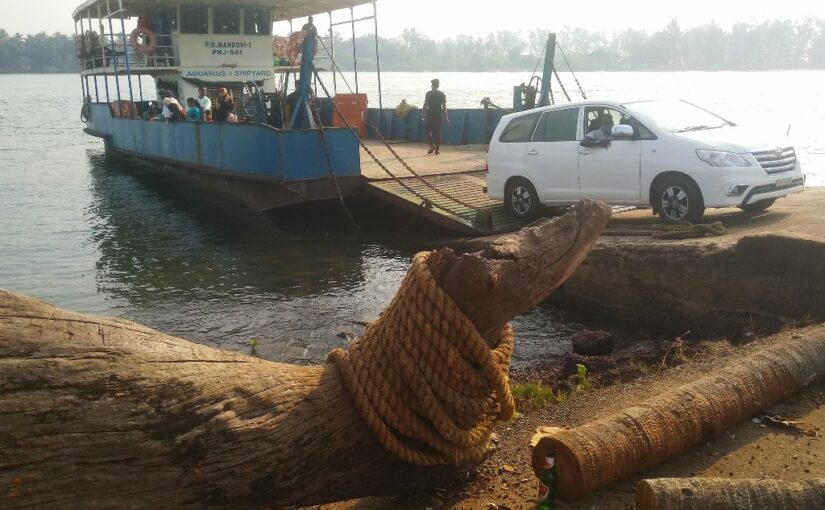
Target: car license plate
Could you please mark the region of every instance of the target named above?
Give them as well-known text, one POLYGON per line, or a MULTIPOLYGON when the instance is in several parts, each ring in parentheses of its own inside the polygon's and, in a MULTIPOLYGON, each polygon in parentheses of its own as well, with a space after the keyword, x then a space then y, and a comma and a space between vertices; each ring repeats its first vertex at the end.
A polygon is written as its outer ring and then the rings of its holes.
POLYGON ((791 177, 787 177, 783 178, 777 179, 776 184, 777 187, 782 187, 787 186, 792 184, 793 180, 791 177))

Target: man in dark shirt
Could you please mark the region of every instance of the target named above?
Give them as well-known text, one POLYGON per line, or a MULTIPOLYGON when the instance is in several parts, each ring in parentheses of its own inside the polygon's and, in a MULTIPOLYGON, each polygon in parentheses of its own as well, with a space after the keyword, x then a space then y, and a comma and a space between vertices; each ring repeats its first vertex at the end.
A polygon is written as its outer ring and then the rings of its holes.
POLYGON ((315 25, 314 26, 314 21, 313 16, 309 16, 307 23, 303 25, 301 31, 305 32, 306 36, 317 36, 317 29, 315 25))
POLYGON ((234 112, 234 104, 230 95, 229 97, 228 90, 224 87, 220 87, 218 90, 217 108, 212 115, 215 122, 227 122, 228 120, 229 114, 234 112))
POLYGON ((431 80, 432 88, 426 95, 424 105, 422 111, 422 117, 425 122, 425 127, 430 147, 428 154, 440 154, 441 132, 443 121, 449 122, 448 111, 446 105, 446 97, 444 93, 438 90, 440 83, 438 79, 431 80))

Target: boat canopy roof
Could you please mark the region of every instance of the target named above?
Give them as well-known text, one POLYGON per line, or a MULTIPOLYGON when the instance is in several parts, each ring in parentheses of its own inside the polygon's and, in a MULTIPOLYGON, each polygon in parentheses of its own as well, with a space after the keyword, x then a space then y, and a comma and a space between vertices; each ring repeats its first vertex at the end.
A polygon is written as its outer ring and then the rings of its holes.
MULTIPOLYGON (((272 10, 273 21, 288 20, 365 4, 372 3, 372 1, 358 0, 186 0, 182 3, 189 5, 210 5, 219 6, 231 5, 268 8, 272 10)), ((150 9, 168 7, 171 2, 167 0, 87 0, 74 11, 73 16, 76 21, 85 11, 91 9, 93 14, 97 13, 98 5, 101 13, 112 12, 119 12, 120 4, 127 13, 136 13, 150 9)))

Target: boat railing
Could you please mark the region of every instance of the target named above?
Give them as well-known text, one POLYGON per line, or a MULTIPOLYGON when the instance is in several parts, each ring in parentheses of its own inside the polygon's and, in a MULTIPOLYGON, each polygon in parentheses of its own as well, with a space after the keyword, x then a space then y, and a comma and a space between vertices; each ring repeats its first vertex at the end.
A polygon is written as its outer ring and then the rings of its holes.
POLYGON ((135 50, 129 42, 129 35, 105 33, 101 35, 87 33, 78 43, 83 49, 80 60, 82 70, 86 71, 102 69, 117 69, 122 72, 127 69, 136 70, 148 68, 170 67, 179 66, 173 35, 155 35, 157 43, 151 53, 142 53, 135 50))

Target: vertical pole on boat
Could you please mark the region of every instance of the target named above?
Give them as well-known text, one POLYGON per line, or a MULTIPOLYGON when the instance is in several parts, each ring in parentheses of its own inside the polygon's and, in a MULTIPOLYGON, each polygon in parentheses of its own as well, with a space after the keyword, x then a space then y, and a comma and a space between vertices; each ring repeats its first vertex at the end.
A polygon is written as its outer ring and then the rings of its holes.
POLYGON ((541 91, 539 99, 538 106, 548 106, 550 103, 549 99, 554 67, 554 63, 556 40, 556 34, 550 33, 548 37, 545 54, 545 59, 542 79, 541 84, 541 91))
MULTIPOLYGON (((74 24, 75 28, 75 43, 78 50, 78 58, 81 63, 80 67, 81 69, 81 73, 80 77, 82 93, 83 100, 85 101, 87 94, 87 87, 88 83, 84 84, 84 77, 82 73, 85 69, 84 50, 84 44, 79 35, 78 34, 78 23, 76 19, 74 24)), ((80 34, 84 33, 83 32, 82 27, 82 20, 81 25, 80 34)))
POLYGON ((353 65, 355 85, 355 92, 359 93, 358 71, 357 68, 356 42, 355 40, 356 34, 355 29, 354 8, 350 7, 351 18, 352 38, 353 61, 353 65))
POLYGON ((334 29, 332 11, 328 11, 328 15, 330 24, 329 35, 330 33, 330 48, 329 50, 332 63, 331 68, 332 66, 333 91, 335 96, 337 93, 337 76, 335 60, 335 52, 334 29))
POLYGON ((140 74, 137 75, 138 79, 138 84, 140 100, 142 102, 144 101, 142 87, 142 75, 140 74))
POLYGON ((110 31, 109 35, 114 67, 114 74, 118 101, 121 101, 121 96, 119 80, 119 74, 118 58, 115 45, 111 9, 109 4, 109 0, 106 1, 107 13, 107 17, 110 31))
POLYGON ((378 33, 378 29, 377 8, 376 1, 372 1, 373 11, 373 15, 375 31, 375 43, 376 59, 377 75, 378 85, 379 107, 379 111, 383 109, 382 87, 381 74, 380 57, 378 33))
MULTIPOLYGON (((125 59, 130 101, 133 104, 134 100, 131 71, 128 52, 128 45, 125 33, 125 21, 123 15, 123 7, 122 0, 118 0, 118 4, 122 31, 121 36, 125 59)), ((130 106, 130 116, 132 110, 130 106)))
POLYGON ((312 125, 311 117, 307 113, 307 104, 310 97, 310 89, 314 66, 313 60, 317 43, 316 37, 305 37, 303 41, 300 74, 300 82, 297 88, 297 96, 294 110, 291 114, 289 129, 298 129, 307 127, 307 121, 312 125), (298 123, 299 115, 302 113, 307 116, 298 123))
MULTIPOLYGON (((97 7, 98 15, 98 19, 100 31, 100 35, 101 39, 105 35, 102 14, 101 13, 100 4, 98 3, 97 7)), ((108 74, 103 73, 107 104, 111 102, 109 88, 108 74)), ((105 62, 105 40, 102 40, 100 44, 101 54, 101 68, 105 62)))

